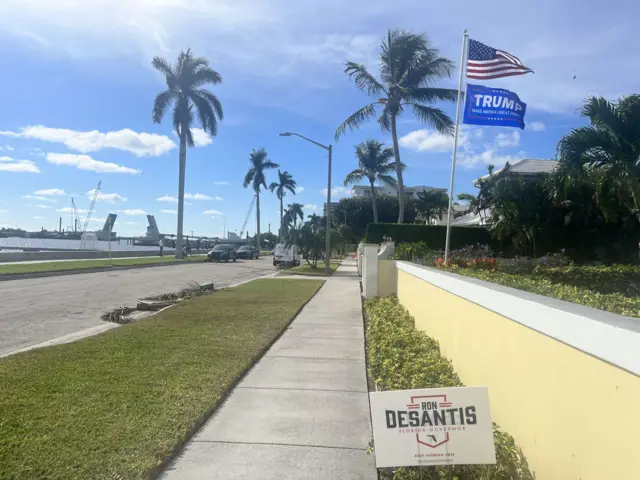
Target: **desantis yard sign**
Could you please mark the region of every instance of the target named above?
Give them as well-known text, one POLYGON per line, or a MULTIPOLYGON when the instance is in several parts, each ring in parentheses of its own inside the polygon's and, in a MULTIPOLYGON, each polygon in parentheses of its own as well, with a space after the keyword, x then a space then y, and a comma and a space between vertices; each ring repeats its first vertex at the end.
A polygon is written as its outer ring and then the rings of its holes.
POLYGON ((478 85, 468 84, 464 110, 463 123, 470 124, 493 126, 508 126, 524 129, 525 127, 524 119, 526 111, 526 103, 522 102, 518 96, 513 92, 503 89, 486 87, 478 85))
POLYGON ((371 393, 370 399, 377 468, 407 466, 457 464, 496 464, 488 395, 487 387, 460 387, 379 392, 371 393))

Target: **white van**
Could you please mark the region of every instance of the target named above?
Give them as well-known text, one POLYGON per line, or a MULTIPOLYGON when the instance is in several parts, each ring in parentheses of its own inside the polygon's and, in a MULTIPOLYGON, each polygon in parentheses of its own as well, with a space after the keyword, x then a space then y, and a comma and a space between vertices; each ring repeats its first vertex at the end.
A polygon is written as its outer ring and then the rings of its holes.
POLYGON ((274 251, 273 261, 273 265, 276 266, 280 264, 285 264, 287 263, 296 266, 300 265, 302 257, 300 249, 297 245, 287 244, 289 245, 281 244, 277 244, 274 251))

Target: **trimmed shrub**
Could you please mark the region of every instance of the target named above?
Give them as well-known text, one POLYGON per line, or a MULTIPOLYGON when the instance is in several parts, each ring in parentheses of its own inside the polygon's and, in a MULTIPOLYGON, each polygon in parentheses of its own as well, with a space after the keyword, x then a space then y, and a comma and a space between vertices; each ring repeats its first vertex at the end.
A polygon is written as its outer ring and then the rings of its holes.
MULTIPOLYGON (((377 391, 422 388, 455 387, 463 386, 454 370, 452 363, 441 355, 438 342, 415 328, 414 320, 405 308, 400 305, 395 297, 390 296, 366 301, 365 307, 368 318, 366 323, 368 371, 369 379, 377 391)), ((395 469, 381 469, 381 477, 396 480, 452 479, 461 480, 533 480, 534 478, 522 453, 510 435, 503 432, 494 423, 494 439, 497 461, 496 465, 471 465, 414 467, 395 469)))
MULTIPOLYGON (((445 249, 446 231, 446 226, 440 225, 399 224, 391 223, 370 223, 367 228, 366 243, 381 243, 384 236, 388 236, 397 244, 416 242, 424 242, 433 250, 445 249)), ((456 249, 471 245, 489 245, 495 250, 500 250, 500 244, 493 238, 487 229, 479 227, 452 227, 451 234, 451 249, 456 249)))

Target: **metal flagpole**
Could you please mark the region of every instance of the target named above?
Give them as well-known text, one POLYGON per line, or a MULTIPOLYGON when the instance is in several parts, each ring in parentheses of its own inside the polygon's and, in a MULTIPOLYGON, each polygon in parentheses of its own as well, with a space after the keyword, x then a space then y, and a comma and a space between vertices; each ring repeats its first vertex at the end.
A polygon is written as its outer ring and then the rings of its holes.
POLYGON ((468 39, 467 29, 465 29, 463 33, 463 39, 460 66, 460 70, 458 90, 458 95, 456 105, 456 117, 451 171, 449 191, 449 196, 446 234, 445 251, 444 264, 448 266, 449 257, 451 228, 453 193, 455 173, 455 167, 457 151, 459 125, 460 121, 460 107, 462 95, 462 88, 466 67, 466 58, 468 39))

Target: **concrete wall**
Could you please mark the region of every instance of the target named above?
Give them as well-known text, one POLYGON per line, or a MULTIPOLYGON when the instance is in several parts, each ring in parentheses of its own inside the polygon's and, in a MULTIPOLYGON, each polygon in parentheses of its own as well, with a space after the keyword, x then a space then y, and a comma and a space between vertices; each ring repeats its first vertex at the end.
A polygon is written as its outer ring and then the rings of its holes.
POLYGON ((403 262, 397 262, 397 293, 400 301, 416 319, 416 327, 440 342, 443 354, 451 359, 461 379, 466 385, 488 385, 493 420, 506 431, 513 435, 539 479, 570 479, 595 480, 638 477, 640 469, 640 321, 609 313, 403 262))
POLYGON ((397 293, 397 278, 398 277, 395 260, 380 260, 378 263, 378 296, 383 296, 397 293))

